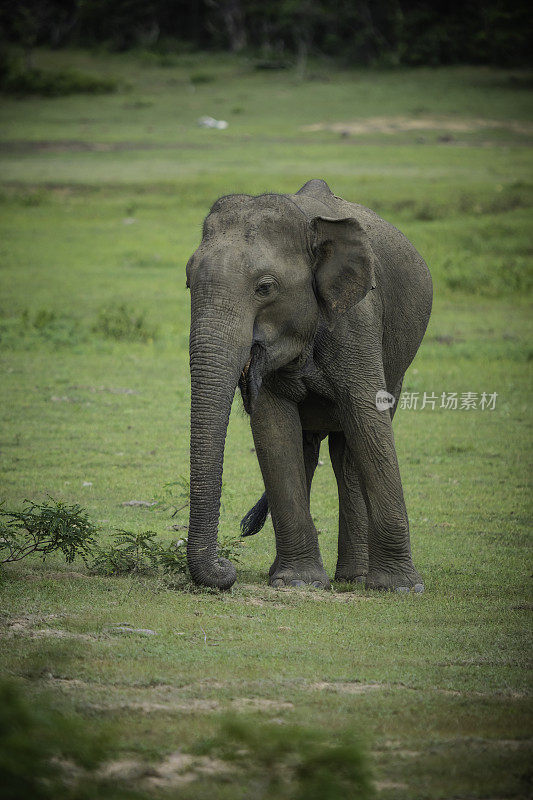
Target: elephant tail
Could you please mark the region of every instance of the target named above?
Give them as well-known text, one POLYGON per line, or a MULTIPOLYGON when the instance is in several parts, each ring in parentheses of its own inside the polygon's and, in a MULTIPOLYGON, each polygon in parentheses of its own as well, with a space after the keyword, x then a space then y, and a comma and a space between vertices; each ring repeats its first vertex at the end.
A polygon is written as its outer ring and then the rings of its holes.
POLYGON ((264 525, 268 514, 268 500, 265 492, 252 509, 250 509, 241 521, 240 525, 242 534, 242 536, 249 536, 258 533, 264 525))

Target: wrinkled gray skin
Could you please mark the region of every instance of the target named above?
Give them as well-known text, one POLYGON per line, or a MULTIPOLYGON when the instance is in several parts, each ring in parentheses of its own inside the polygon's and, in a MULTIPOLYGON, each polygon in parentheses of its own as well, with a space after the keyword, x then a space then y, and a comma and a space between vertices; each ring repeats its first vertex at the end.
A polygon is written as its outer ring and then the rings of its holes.
POLYGON ((423 591, 423 581, 412 563, 408 522, 391 425, 392 413, 376 409, 376 392, 386 389, 398 399, 404 374, 416 353, 428 323, 432 300, 432 282, 424 260, 400 232, 369 209, 334 196, 324 181, 312 179, 294 195, 234 195, 218 199, 205 220, 202 242, 187 264, 187 283, 191 291, 190 363, 192 386, 191 415, 191 493, 188 559, 191 575, 197 584, 228 589, 236 579, 235 567, 216 553, 225 436, 234 392, 239 384, 251 425, 275 532, 277 554, 269 576, 270 585, 329 587, 309 506, 309 491, 321 439, 327 435, 339 493, 339 538, 336 580, 364 581, 367 588, 423 591))

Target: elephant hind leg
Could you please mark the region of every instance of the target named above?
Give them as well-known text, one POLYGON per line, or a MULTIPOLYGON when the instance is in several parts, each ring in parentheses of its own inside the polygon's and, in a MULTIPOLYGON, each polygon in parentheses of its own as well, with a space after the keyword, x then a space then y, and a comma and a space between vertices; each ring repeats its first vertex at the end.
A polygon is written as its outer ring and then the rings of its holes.
POLYGON ((366 505, 361 488, 360 477, 352 454, 342 433, 330 433, 329 438, 330 455, 338 486, 339 508, 338 558, 335 576, 335 580, 351 582, 362 582, 368 571, 369 558, 368 553, 369 519, 366 505))
MULTIPOLYGON (((342 433, 330 433, 329 438, 330 455, 338 486, 339 502, 339 529, 338 558, 335 576, 335 580, 363 582, 369 567, 368 543, 372 525, 362 490, 361 478, 353 456, 342 433)), ((403 381, 403 377, 393 386, 392 393, 396 402, 389 410, 391 422, 398 407, 403 381)))

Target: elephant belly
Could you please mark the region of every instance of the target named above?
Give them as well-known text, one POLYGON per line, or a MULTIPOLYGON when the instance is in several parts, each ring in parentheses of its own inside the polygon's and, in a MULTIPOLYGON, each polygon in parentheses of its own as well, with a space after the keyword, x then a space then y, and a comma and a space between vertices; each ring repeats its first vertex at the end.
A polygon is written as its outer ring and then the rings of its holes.
POLYGON ((298 409, 303 430, 321 432, 342 431, 332 402, 317 395, 311 394, 298 404, 298 409))

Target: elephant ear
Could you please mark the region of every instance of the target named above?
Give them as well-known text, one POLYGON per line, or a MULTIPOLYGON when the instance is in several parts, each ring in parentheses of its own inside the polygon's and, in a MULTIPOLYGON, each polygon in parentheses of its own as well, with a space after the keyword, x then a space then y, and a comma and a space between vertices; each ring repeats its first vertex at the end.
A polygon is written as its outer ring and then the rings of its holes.
POLYGON ((320 304, 330 322, 336 313, 342 313, 365 297, 369 290, 375 288, 375 274, 374 269, 375 257, 367 235, 358 221, 354 218, 336 219, 319 216, 311 220, 312 242, 312 251, 315 257, 314 270, 314 278, 317 296, 320 304))

